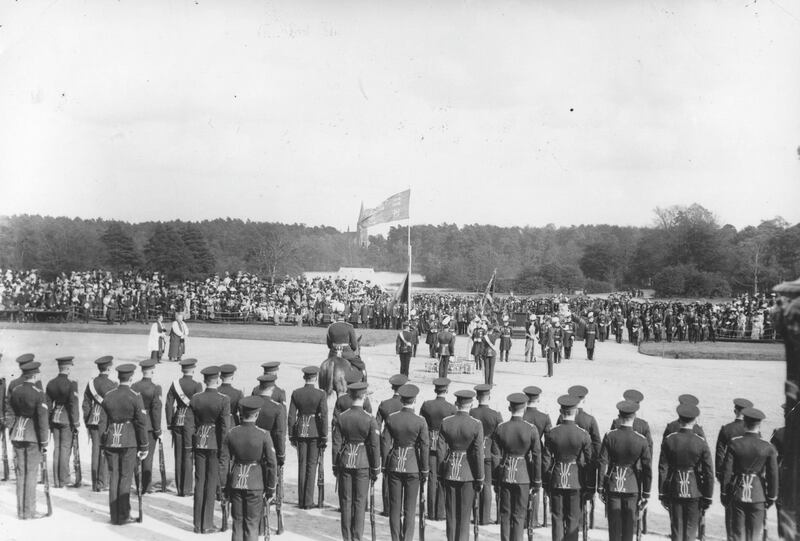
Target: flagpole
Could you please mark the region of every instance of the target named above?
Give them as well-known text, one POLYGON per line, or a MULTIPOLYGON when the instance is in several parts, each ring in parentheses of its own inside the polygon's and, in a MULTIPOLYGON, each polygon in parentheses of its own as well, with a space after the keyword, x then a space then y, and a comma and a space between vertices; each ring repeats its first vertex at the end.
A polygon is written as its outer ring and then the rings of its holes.
POLYGON ((409 187, 409 211, 407 229, 407 238, 408 260, 408 285, 407 308, 407 319, 411 321, 411 311, 412 307, 411 302, 411 281, 412 259, 411 234, 411 225, 410 184, 409 187))

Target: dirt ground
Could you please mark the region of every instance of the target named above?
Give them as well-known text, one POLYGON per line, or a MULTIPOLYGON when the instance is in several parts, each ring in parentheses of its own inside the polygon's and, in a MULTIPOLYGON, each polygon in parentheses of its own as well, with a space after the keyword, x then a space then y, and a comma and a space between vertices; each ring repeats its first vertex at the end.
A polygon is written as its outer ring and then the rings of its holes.
MULTIPOLYGON (((700 421, 709 437, 712 450, 720 427, 732 419, 732 398, 740 396, 749 398, 768 415, 761 432, 767 439, 782 422, 780 405, 783 397, 784 363, 775 361, 664 359, 639 354, 633 346, 608 342, 598 344, 594 362, 587 361, 581 343, 573 349, 573 359, 556 366, 555 377, 545 379, 546 365, 541 361, 531 364, 521 363, 523 344, 515 340, 510 363, 497 365, 492 405, 508 416, 504 396, 533 384, 542 387, 541 407, 554 419, 559 411, 555 399, 571 385, 582 384, 590 389, 585 409, 596 416, 603 432, 615 416, 615 405, 626 388, 638 388, 646 395, 640 413, 649 422, 655 439, 654 475, 660 441, 665 425, 674 418, 678 394, 691 393, 699 397, 702 414, 700 421)), ((22 522, 15 518, 14 482, 0 483, 0 530, 8 540, 43 539, 53 535, 53 528, 64 528, 85 538, 115 541, 119 539, 176 541, 192 539, 191 498, 177 498, 172 481, 174 474, 170 437, 165 437, 169 491, 144 496, 144 523, 115 528, 108 523, 107 493, 93 494, 87 485, 80 489, 52 489, 54 512, 51 518, 22 522)), ((76 357, 72 377, 78 379, 82 392, 88 378, 95 373, 93 359, 106 354, 115 355, 115 362, 142 360, 146 343, 146 328, 140 326, 141 334, 112 334, 31 330, 30 325, 0 329, 0 376, 16 376, 14 357, 32 351, 44 363, 42 377, 45 382, 56 375, 55 357, 68 354, 76 357)), ((302 384, 300 368, 309 364, 318 365, 326 355, 323 345, 253 340, 196 337, 189 340, 186 355, 200 359, 199 367, 231 361, 239 367, 234 384, 249 392, 264 360, 282 361, 278 384, 289 392, 302 384)), ((330 451, 326 456, 326 505, 324 510, 304 511, 296 509, 297 456, 289 451, 285 470, 286 500, 284 507, 286 531, 278 540, 340 539, 336 499, 330 465, 330 451)), ((387 379, 399 369, 393 344, 383 344, 362 350, 370 372, 372 399, 374 404, 391 395, 387 379)), ((431 398, 433 373, 426 372, 423 348, 412 362, 412 381, 422 388, 421 400, 431 398)), ((644 538, 662 538, 668 534, 667 514, 653 497, 650 509, 650 534, 644 538)), ((715 492, 715 502, 707 515, 708 538, 724 539, 723 510, 715 492)), ((178 365, 167 363, 157 366, 155 380, 165 388, 179 375, 178 365)), ((480 374, 452 375, 451 392, 483 382, 480 374)), ((602 504, 597 501, 596 528, 590 531, 589 539, 608 539, 602 504)), ((82 427, 81 449, 84 484, 89 478, 89 451, 82 427)), ((427 540, 444 539, 444 522, 428 522, 427 540)), ((499 540, 499 526, 481 526, 481 539, 499 540)), ((389 539, 387 519, 378 516, 378 539, 389 539)), ((770 510, 769 537, 776 540, 775 511, 770 510)), ((467 342, 460 336, 456 345, 461 357, 466 352, 467 342)), ((537 529, 536 538, 550 539, 550 530, 537 529)), ((208 534, 210 540, 228 539, 229 533, 208 534)), ((39 510, 45 508, 39 487, 39 510)))

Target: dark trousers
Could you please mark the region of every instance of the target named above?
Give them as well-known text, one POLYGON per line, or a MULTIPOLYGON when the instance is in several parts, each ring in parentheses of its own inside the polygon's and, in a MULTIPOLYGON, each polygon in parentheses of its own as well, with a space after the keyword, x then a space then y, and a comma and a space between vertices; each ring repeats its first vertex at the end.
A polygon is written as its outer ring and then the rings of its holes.
POLYGON ((151 488, 152 482, 152 473, 156 444, 156 440, 152 432, 148 432, 148 455, 142 462, 142 491, 146 492, 151 488))
POLYGON ((609 534, 610 541, 632 541, 635 533, 637 498, 637 494, 609 494, 607 498, 607 510, 609 534))
POLYGON ((482 491, 479 493, 478 497, 479 525, 486 525, 493 523, 491 512, 492 502, 494 495, 492 484, 491 472, 492 470, 490 461, 484 461, 484 469, 485 473, 483 487, 482 491))
POLYGON ((263 491, 259 490, 237 490, 235 489, 230 491, 230 506, 232 522, 232 541, 258 541, 259 529, 259 525, 263 511, 263 491))
POLYGON ((471 534, 470 523, 474 498, 474 489, 472 481, 463 482, 455 481, 445 481, 446 509, 446 537, 448 541, 459 541, 468 540, 471 534))
POLYGON ((174 449, 175 465, 175 483, 178 496, 187 496, 192 492, 193 484, 193 479, 192 475, 193 465, 192 448, 184 448, 184 441, 182 427, 178 427, 179 430, 171 430, 174 449))
POLYGON ((56 488, 70 484, 70 474, 71 476, 69 461, 71 453, 72 443, 72 431, 68 425, 52 425, 53 447, 53 483, 56 488))
POLYGON ((316 484, 317 469, 319 454, 318 440, 315 438, 299 438, 297 441, 298 463, 298 502, 301 509, 310 508, 314 506, 314 491, 316 484))
POLYGON ((669 511, 671 530, 671 541, 696 541, 699 527, 700 512, 699 499, 677 499, 671 501, 669 505, 669 511))
POLYGON ((35 514, 36 487, 42 458, 38 443, 26 442, 13 442, 14 458, 16 481, 17 513, 19 519, 33 518, 35 514))
POLYGON ((370 482, 368 469, 339 469, 339 489, 338 493, 340 506, 342 537, 344 541, 360 541, 363 535, 364 527, 364 518, 368 503, 369 484, 370 482))
POLYGON ((728 533, 728 538, 738 541, 758 541, 762 539, 766 509, 764 503, 751 503, 733 502, 730 514, 730 525, 731 529, 728 533))
POLYGON ((529 496, 530 484, 517 484, 501 483, 500 488, 500 519, 501 539, 504 541, 522 541, 526 530, 525 525, 525 521, 529 496))
POLYGON ((427 503, 426 508, 428 518, 432 520, 445 520, 445 492, 444 481, 438 476, 439 468, 439 464, 436 459, 436 455, 431 454, 429 458, 430 466, 430 472, 428 477, 427 496, 427 503))
POLYGON ((407 353, 402 353, 399 355, 400 361, 400 373, 406 376, 410 375, 409 374, 409 369, 411 357, 411 352, 407 353))
POLYGON ((392 472, 385 475, 388 479, 389 513, 389 522, 392 541, 411 541, 414 537, 417 500, 419 492, 419 473, 400 473, 392 472))
POLYGON ((508 362, 509 360, 509 356, 510 350, 501 348, 499 353, 500 361, 501 362, 508 362))
POLYGON ((130 517, 130 489, 135 467, 136 453, 136 448, 106 448, 105 453, 109 471, 109 499, 110 515, 112 524, 121 524, 130 517))
POLYGON ((450 356, 448 355, 440 355, 439 360, 438 373, 440 378, 447 377, 448 372, 449 368, 450 356))
POLYGON ((565 344, 564 349, 564 359, 570 359, 572 346, 566 346, 565 344))
POLYGON ((579 490, 557 490, 553 489, 550 493, 551 516, 552 522, 552 537, 553 541, 578 541, 581 522, 582 513, 579 490))
POLYGON ((495 367, 495 356, 487 356, 484 360, 484 378, 486 384, 493 384, 494 371, 495 367))
POLYGON ((108 487, 108 466, 106 462, 106 457, 101 448, 100 437, 100 432, 98 428, 91 426, 87 428, 91 442, 91 468, 92 486, 94 491, 99 491, 108 487))
POLYGON ((552 378, 553 374, 554 358, 551 350, 549 350, 548 349, 546 358, 547 362, 547 376, 552 378))
POLYGON ((587 346, 587 359, 589 360, 593 360, 594 348, 595 347, 588 348, 587 346))
POLYGON ((211 449, 197 449, 194 453, 194 480, 195 486, 193 502, 193 522, 195 530, 205 531, 213 528, 214 509, 219 481, 219 470, 218 451, 211 449))

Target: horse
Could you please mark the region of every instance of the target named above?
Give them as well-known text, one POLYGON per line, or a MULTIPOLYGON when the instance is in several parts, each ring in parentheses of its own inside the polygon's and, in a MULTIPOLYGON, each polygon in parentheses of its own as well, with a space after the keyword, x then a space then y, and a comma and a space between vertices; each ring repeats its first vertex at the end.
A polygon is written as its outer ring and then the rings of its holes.
POLYGON ((328 357, 321 363, 318 381, 318 385, 321 390, 325 391, 328 397, 335 391, 337 398, 342 394, 347 393, 347 388, 349 376, 354 373, 358 374, 360 381, 366 380, 366 369, 360 370, 354 366, 349 359, 356 359, 360 360, 360 336, 359 339, 359 347, 354 353, 348 349, 347 356, 343 356, 343 349, 340 345, 330 352, 328 357))

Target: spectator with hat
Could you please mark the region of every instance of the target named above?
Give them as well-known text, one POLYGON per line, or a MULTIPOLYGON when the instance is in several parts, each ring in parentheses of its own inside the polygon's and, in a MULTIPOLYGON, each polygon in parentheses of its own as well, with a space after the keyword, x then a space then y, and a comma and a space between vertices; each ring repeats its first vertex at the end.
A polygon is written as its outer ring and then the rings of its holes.
POLYGON ((592 443, 588 432, 576 424, 576 416, 580 401, 578 397, 567 394, 558 397, 562 422, 545 434, 542 461, 543 483, 549 495, 551 504, 550 509, 553 541, 577 540, 580 529, 583 505, 592 498, 596 488, 592 456, 592 443))
POLYGON ((219 366, 221 383, 218 388, 219 392, 228 396, 230 403, 230 409, 231 421, 234 426, 240 424, 240 415, 238 406, 239 402, 243 397, 243 393, 240 389, 233 387, 232 383, 236 370, 236 366, 232 364, 223 364, 219 366))
POLYGON ((39 467, 42 462, 42 455, 46 453, 49 435, 48 409, 44 393, 35 385, 41 363, 30 360, 20 365, 21 374, 20 380, 9 393, 9 406, 6 410, 5 424, 9 427, 9 437, 13 445, 16 482, 17 516, 21 520, 39 518, 43 515, 36 513, 36 485, 39 467))
POLYGON ((145 409, 146 427, 148 439, 148 454, 142 462, 142 492, 147 493, 153 492, 152 481, 152 474, 156 443, 161 438, 161 423, 163 410, 162 393, 161 386, 153 382, 153 378, 156 362, 153 358, 144 360, 139 363, 142 374, 142 378, 131 386, 132 390, 140 394, 145 409))
POLYGON ((721 488, 721 502, 727 508, 730 516, 728 535, 730 539, 758 540, 762 538, 766 512, 777 500, 779 484, 779 474, 776 448, 760 437, 761 422, 765 419, 764 413, 757 409, 751 407, 741 410, 745 431, 743 435, 731 438, 723 462, 721 488))
POLYGON ((482 490, 484 481, 484 460, 483 431, 481 423, 469 415, 475 394, 473 390, 460 390, 455 392, 457 412, 453 415, 442 420, 437 443, 437 458, 441 466, 440 474, 444 477, 446 505, 446 536, 448 541, 468 539, 470 534, 469 522, 476 493, 482 490))
POLYGON ((363 410, 363 402, 367 389, 367 382, 357 382, 349 385, 347 390, 352 394, 353 402, 352 407, 341 413, 334 425, 332 437, 333 465, 333 472, 338 481, 338 494, 339 498, 342 536, 345 541, 355 541, 363 538, 365 512, 367 508, 369 485, 377 480, 381 465, 380 448, 380 433, 377 420, 363 410))
POLYGON ((194 380, 193 376, 197 361, 194 357, 180 360, 182 377, 172 382, 167 393, 165 406, 168 428, 172 434, 175 462, 175 480, 177 495, 181 497, 191 495, 193 482, 192 474, 193 470, 193 460, 191 450, 191 442, 184 442, 184 427, 186 415, 191 402, 191 398, 197 393, 202 392, 202 384, 194 380))
POLYGON ((677 409, 680 425, 679 431, 669 434, 662 442, 658 468, 658 481, 659 499, 669 513, 671 529, 671 540, 676 541, 693 541, 698 538, 701 513, 708 509, 712 502, 714 488, 712 459, 708 443, 693 431, 692 426, 700 412, 696 405, 680 404, 677 409))
POLYGON ((474 387, 478 406, 470 410, 470 415, 481 422, 483 430, 484 464, 484 485, 478 497, 479 523, 483 526, 494 522, 491 518, 492 496, 492 487, 497 485, 497 480, 493 478, 493 473, 498 465, 499 456, 492 450, 492 438, 497 428, 503 421, 501 413, 489 407, 491 385, 485 384, 480 384, 474 387))
POLYGON ((430 444, 427 425, 424 419, 414 413, 413 407, 420 388, 411 384, 404 384, 398 390, 402 408, 388 417, 385 422, 381 438, 381 460, 383 476, 388 479, 389 524, 392 541, 412 540, 414 535, 417 500, 421 482, 426 482, 429 469, 430 444))
POLYGON ((130 489, 133 478, 136 459, 143 460, 148 454, 148 442, 146 430, 146 416, 141 396, 131 389, 131 380, 136 366, 127 362, 116 367, 120 384, 107 392, 101 404, 106 417, 101 426, 103 432, 101 440, 108 463, 109 475, 109 501, 111 524, 122 525, 131 521, 130 512, 130 489))
POLYGON ((53 455, 54 487, 59 488, 70 484, 70 465, 69 461, 72 448, 73 436, 77 435, 80 419, 78 400, 78 382, 69 379, 74 357, 70 356, 56 358, 59 373, 56 377, 49 381, 46 387, 46 396, 49 413, 49 423, 53 438, 53 455))
POLYGON ((241 425, 232 428, 225 441, 226 455, 230 460, 230 467, 226 469, 226 494, 230 500, 232 524, 232 539, 238 541, 258 541, 259 531, 259 524, 263 515, 263 500, 272 498, 275 493, 277 474, 277 463, 272 441, 267 432, 258 428, 255 424, 263 403, 259 397, 249 396, 240 400, 241 425))
POLYGON ((608 517, 609 540, 632 541, 636 532, 637 517, 639 512, 646 508, 650 493, 652 478, 652 459, 645 437, 633 430, 633 422, 639 406, 634 402, 625 400, 617 403, 617 409, 619 413, 619 427, 607 433, 603 440, 598 461, 600 485, 598 489, 601 499, 606 505, 606 513, 608 517))
POLYGON ((195 533, 213 533, 218 531, 213 522, 214 505, 219 493, 220 475, 227 463, 225 454, 224 439, 231 428, 230 413, 230 399, 218 391, 220 369, 216 366, 210 366, 201 370, 206 390, 194 394, 186 411, 182 437, 185 449, 192 453, 194 466, 193 524, 195 533))
POLYGON ((306 509, 314 507, 314 490, 316 486, 318 465, 327 445, 328 431, 327 394, 315 386, 319 370, 317 366, 307 366, 302 369, 304 386, 292 391, 288 415, 289 438, 292 445, 297 449, 298 461, 298 504, 301 509, 306 509))
POLYGON ((95 378, 89 380, 85 389, 82 407, 84 423, 87 428, 92 448, 91 455, 91 474, 93 491, 99 492, 108 488, 108 467, 105 454, 101 449, 101 439, 102 429, 107 423, 106 413, 102 406, 106 394, 117 386, 116 382, 112 381, 109 377, 113 356, 104 356, 94 360, 99 373, 95 378))
POLYGON ((438 378, 433 380, 435 399, 426 401, 422 405, 420 409, 420 415, 427 423, 431 445, 430 468, 427 491, 427 503, 428 519, 437 521, 445 519, 445 492, 444 479, 440 474, 440 462, 437 453, 437 445, 441 423, 446 418, 455 414, 458 409, 446 399, 450 382, 449 378, 438 378))

